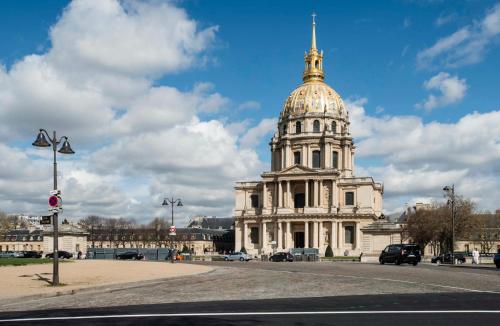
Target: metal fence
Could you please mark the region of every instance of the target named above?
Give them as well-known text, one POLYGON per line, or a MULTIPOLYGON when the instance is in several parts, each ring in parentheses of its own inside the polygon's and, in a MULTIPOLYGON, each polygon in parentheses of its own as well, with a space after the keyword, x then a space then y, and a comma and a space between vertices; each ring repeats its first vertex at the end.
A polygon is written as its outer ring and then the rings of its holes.
MULTIPOLYGON (((170 259, 170 248, 88 248, 86 259, 116 259, 117 255, 127 252, 133 252, 142 253, 146 260, 156 260, 158 261, 170 259)), ((184 260, 191 260, 191 255, 182 255, 184 260)))

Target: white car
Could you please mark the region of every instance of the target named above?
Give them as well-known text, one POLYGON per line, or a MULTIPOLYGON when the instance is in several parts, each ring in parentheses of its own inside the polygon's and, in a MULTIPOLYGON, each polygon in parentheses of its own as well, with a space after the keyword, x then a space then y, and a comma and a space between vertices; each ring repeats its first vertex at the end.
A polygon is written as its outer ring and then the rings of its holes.
POLYGON ((252 257, 249 255, 245 253, 240 252, 237 252, 227 255, 224 256, 224 260, 227 261, 232 261, 236 260, 243 261, 247 261, 252 260, 252 257))

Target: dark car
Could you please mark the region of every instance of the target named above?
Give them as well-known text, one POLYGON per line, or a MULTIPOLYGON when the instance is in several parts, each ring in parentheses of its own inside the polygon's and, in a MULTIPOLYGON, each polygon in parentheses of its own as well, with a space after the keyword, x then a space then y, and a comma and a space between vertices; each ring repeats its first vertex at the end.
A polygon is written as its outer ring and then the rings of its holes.
POLYGON ((142 253, 134 252, 127 252, 119 254, 115 257, 118 259, 124 259, 122 260, 131 259, 140 260, 144 259, 144 255, 142 253))
POLYGON ((278 252, 269 257, 269 261, 278 262, 284 262, 288 261, 289 262, 293 262, 294 258, 293 255, 287 252, 278 252))
POLYGON ((397 265, 404 263, 408 263, 416 266, 420 262, 421 258, 420 249, 419 245, 413 244, 394 244, 386 247, 381 253, 379 257, 379 264, 391 263, 395 263, 397 265))
MULTIPOLYGON (((435 256, 431 258, 431 263, 450 264, 454 263, 453 262, 452 255, 451 253, 445 253, 447 254, 442 254, 438 256, 435 256)), ((457 259, 457 263, 461 264, 466 262, 465 254, 461 253, 456 253, 454 254, 456 261, 457 259)))
MULTIPOLYGON (((69 252, 65 251, 58 251, 58 258, 65 259, 69 259, 73 257, 73 254, 69 252)), ((53 258, 53 253, 46 254, 45 258, 53 258)))
POLYGON ((500 251, 498 252, 494 255, 493 261, 497 268, 500 268, 500 251))
POLYGON ((21 257, 24 258, 40 258, 42 257, 42 253, 41 252, 33 251, 26 251, 24 252, 23 252, 21 257))

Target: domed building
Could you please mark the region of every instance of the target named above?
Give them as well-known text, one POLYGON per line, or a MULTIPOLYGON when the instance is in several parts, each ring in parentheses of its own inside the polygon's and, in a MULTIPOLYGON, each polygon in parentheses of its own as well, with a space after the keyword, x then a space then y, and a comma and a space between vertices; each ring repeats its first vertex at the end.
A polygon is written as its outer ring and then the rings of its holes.
POLYGON ((323 256, 328 245, 332 248, 334 255, 359 255, 366 252, 378 251, 384 245, 397 239, 385 239, 377 245, 374 237, 373 224, 381 218, 383 186, 369 177, 356 177, 354 167, 355 146, 349 131, 349 114, 339 94, 324 82, 323 53, 316 49, 316 25, 313 18, 311 48, 305 55, 305 68, 302 76, 303 82, 286 99, 279 117, 278 128, 271 141, 271 171, 262 173, 260 182, 238 182, 235 187, 235 250, 239 251, 244 247, 250 255, 268 254, 274 251, 315 252, 323 256))

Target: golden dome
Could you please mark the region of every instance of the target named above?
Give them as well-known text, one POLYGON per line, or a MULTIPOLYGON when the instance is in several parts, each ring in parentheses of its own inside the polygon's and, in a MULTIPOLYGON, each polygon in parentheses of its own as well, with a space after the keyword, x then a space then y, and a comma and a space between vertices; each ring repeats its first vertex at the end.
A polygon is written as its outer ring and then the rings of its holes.
POLYGON ((344 103, 338 93, 324 82, 320 81, 314 82, 307 82, 297 87, 290 95, 287 99, 282 110, 282 117, 291 115, 295 116, 307 113, 318 113, 332 115, 336 117, 343 118, 347 114, 344 103))
POLYGON ((323 52, 318 52, 316 45, 316 26, 313 13, 312 38, 311 47, 308 53, 304 55, 305 67, 303 74, 303 84, 297 87, 286 100, 281 113, 281 118, 292 116, 302 115, 308 113, 318 113, 325 114, 339 118, 345 118, 347 114, 344 104, 338 93, 324 82, 323 61, 323 52))

